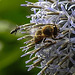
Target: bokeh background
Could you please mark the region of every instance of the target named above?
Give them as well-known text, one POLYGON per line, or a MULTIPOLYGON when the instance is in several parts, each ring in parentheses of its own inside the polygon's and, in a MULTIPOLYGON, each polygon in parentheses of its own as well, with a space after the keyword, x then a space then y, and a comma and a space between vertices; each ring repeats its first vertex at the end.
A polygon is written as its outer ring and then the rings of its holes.
MULTIPOLYGON (((15 36, 15 34, 12 34, 11 36, 10 31, 16 27, 16 25, 21 25, 27 23, 29 23, 30 19, 27 19, 26 16, 32 14, 30 13, 34 13, 30 11, 30 8, 26 7, 21 7, 20 4, 24 4, 25 2, 25 0, 0 0, 0 75, 28 75, 26 74, 31 75, 36 75, 40 70, 36 68, 35 68, 29 72, 28 73, 26 66, 25 68, 26 64, 25 66, 25 61, 29 59, 29 56, 23 57, 24 58, 19 57, 24 53, 19 49, 21 46, 24 46, 23 42, 24 42, 24 40, 22 41, 17 41, 17 37, 18 38, 23 35, 18 32, 15 36)), ((34 2, 39 1, 37 0, 29 0, 27 1, 34 2)))

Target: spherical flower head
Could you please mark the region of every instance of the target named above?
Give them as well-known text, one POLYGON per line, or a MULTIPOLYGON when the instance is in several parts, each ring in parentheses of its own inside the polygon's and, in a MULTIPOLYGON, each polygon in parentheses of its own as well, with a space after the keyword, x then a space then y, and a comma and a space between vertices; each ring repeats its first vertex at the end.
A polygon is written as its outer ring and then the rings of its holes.
POLYGON ((33 61, 33 64, 25 66, 28 67, 29 67, 28 70, 29 71, 35 67, 40 68, 41 68, 41 71, 36 75, 44 75, 42 74, 49 75, 66 75, 70 74, 72 75, 75 71, 74 72, 75 68, 75 8, 75 1, 73 0, 44 0, 39 0, 39 2, 34 3, 26 1, 28 3, 26 4, 21 4, 21 6, 24 6, 32 8, 30 9, 35 13, 28 16, 26 17, 31 19, 29 24, 25 24, 18 27, 14 31, 20 30, 21 32, 25 34, 27 33, 30 35, 26 35, 18 39, 19 40, 27 38, 29 38, 31 39, 23 43, 28 45, 20 48, 26 53, 21 56, 22 57, 23 57, 27 55, 30 55, 30 58, 27 62, 26 60, 26 64, 32 61, 33 61), (31 51, 27 51, 30 49, 32 49, 31 51), (34 57, 32 56, 33 54, 35 55, 34 57))

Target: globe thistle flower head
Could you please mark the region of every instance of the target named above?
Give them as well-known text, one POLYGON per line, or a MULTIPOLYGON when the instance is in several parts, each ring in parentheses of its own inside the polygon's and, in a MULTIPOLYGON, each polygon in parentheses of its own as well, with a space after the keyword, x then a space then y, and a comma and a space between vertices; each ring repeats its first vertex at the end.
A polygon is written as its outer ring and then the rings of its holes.
POLYGON ((20 30, 22 34, 23 32, 24 34, 28 33, 30 35, 26 35, 20 38, 18 38, 18 40, 27 39, 25 38, 29 38, 31 39, 25 42, 23 43, 28 45, 21 47, 19 48, 24 50, 21 50, 25 52, 26 53, 21 56, 22 57, 29 55, 30 55, 30 59, 25 62, 26 64, 32 61, 33 61, 33 64, 25 66, 28 67, 28 71, 29 71, 35 67, 40 68, 41 68, 41 71, 36 75, 44 75, 42 74, 49 75, 72 75, 74 73, 75 65, 75 8, 75 1, 73 0, 44 0, 39 0, 39 1, 34 3, 26 1, 28 3, 26 4, 21 4, 21 6, 24 6, 32 8, 30 9, 35 13, 28 16, 26 17, 31 19, 29 24, 25 24, 17 27, 16 29, 11 32, 11 34, 15 32, 17 32, 17 30, 20 30), (33 50, 29 51, 28 50, 33 48, 33 50), (33 54, 35 55, 34 57, 32 56, 33 54))

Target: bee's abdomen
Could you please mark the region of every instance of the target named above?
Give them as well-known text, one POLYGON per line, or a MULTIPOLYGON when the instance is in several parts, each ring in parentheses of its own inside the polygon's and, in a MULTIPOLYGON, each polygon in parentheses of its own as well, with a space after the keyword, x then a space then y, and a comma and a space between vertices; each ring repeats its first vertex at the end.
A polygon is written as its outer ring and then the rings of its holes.
POLYGON ((36 44, 37 44, 41 43, 43 39, 42 32, 41 30, 38 30, 35 34, 34 40, 36 44))
POLYGON ((40 35, 37 39, 37 37, 34 38, 36 44, 38 44, 42 42, 43 39, 40 35))

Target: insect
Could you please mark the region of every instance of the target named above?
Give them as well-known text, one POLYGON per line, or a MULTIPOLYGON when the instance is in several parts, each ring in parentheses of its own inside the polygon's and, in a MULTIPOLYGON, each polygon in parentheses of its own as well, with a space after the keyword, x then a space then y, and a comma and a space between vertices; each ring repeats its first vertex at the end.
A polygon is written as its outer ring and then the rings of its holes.
POLYGON ((59 30, 57 26, 56 25, 52 26, 48 25, 45 25, 44 27, 39 30, 35 32, 34 40, 36 44, 40 43, 42 40, 45 42, 45 40, 48 36, 50 38, 55 38, 57 35, 59 30), (44 40, 43 40, 43 39, 44 39, 44 40))
POLYGON ((65 35, 64 34, 68 32, 70 30, 68 30, 61 32, 61 33, 63 36, 56 38, 57 37, 59 32, 60 32, 59 27, 55 25, 46 25, 36 31, 34 37, 33 38, 33 42, 36 44, 38 44, 42 42, 43 40, 44 44, 46 42, 55 43, 51 40, 46 40, 46 38, 50 38, 54 40, 54 41, 57 40, 62 39, 65 35))

